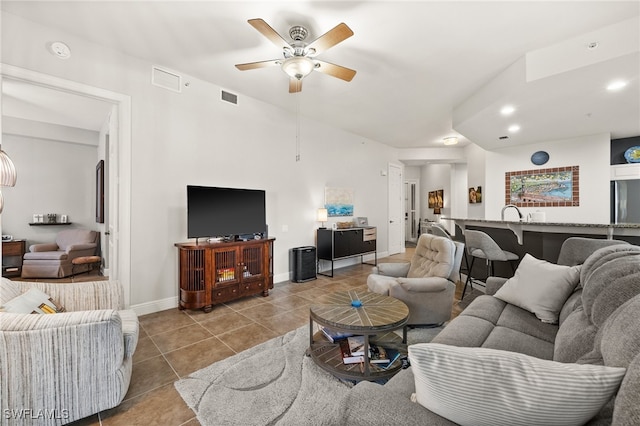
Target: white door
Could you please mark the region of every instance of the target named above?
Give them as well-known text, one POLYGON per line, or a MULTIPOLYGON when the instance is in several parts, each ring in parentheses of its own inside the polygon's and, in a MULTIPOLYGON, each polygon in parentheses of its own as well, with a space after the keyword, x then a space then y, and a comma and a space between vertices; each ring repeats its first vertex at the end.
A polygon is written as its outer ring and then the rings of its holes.
POLYGON ((389 215, 388 238, 388 255, 400 253, 404 251, 404 239, 403 232, 404 224, 403 215, 404 209, 402 193, 403 181, 402 167, 398 165, 389 163, 388 168, 388 203, 389 215))

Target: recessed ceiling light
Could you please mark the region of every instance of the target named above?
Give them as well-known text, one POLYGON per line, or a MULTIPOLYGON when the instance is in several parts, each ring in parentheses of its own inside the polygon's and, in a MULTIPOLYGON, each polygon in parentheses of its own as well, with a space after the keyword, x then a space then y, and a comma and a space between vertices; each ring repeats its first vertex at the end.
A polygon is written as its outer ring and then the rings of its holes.
POLYGON ((61 59, 66 59, 70 58, 71 54, 70 48, 65 43, 58 41, 49 44, 48 49, 53 55, 61 59))
POLYGON ((512 125, 508 128, 508 131, 512 133, 517 132, 520 130, 520 126, 516 124, 512 125))
POLYGON ((456 137, 447 137, 443 139, 444 146, 445 145, 454 145, 458 143, 458 138, 456 137))
POLYGON ((625 87, 628 84, 624 81, 620 80, 617 80, 612 82, 607 86, 607 90, 612 91, 616 91, 621 89, 625 87))
POLYGON ((510 105, 505 105, 500 111, 501 114, 507 116, 505 115, 510 115, 515 111, 515 107, 514 107, 510 105))

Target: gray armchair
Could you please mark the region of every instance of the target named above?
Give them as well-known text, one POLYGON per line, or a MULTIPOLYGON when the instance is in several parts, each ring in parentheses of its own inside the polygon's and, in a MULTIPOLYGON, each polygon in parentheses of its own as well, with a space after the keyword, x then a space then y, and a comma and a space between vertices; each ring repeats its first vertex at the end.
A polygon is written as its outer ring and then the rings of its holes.
POLYGON ((464 244, 442 237, 429 234, 422 234, 419 239, 413 257, 409 263, 380 263, 367 278, 367 284, 370 291, 394 297, 403 301, 409 308, 409 317, 407 326, 428 325, 436 325, 450 320, 456 286, 455 284, 459 279, 459 269, 464 250, 464 244))
MULTIPOLYGON (((95 255, 97 251, 99 234, 98 232, 85 229, 70 229, 59 232, 54 243, 34 244, 30 246, 29 252, 25 253, 24 258, 21 278, 62 278, 71 275, 73 271, 73 267, 72 260, 78 257, 95 255)), ((85 264, 84 268, 89 268, 85 264)), ((77 272, 85 272, 79 270, 77 272)))

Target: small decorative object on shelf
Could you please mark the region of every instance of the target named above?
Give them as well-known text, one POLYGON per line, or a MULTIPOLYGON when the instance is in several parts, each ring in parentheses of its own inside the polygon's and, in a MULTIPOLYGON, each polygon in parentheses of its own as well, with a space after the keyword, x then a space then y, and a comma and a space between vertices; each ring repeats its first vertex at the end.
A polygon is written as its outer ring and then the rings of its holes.
POLYGON ((629 163, 639 163, 640 161, 640 146, 633 146, 626 150, 624 154, 625 160, 629 163))

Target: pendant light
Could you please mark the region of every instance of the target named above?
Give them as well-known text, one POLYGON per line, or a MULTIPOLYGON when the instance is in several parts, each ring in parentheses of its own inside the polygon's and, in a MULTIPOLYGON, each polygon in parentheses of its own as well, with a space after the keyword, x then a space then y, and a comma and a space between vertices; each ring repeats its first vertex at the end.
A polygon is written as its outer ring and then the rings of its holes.
MULTIPOLYGON (((0 147, 0 186, 7 186, 12 187, 16 185, 17 176, 14 164, 10 158, 0 147)), ((2 213, 4 204, 2 193, 0 191, 0 213, 2 213)))

